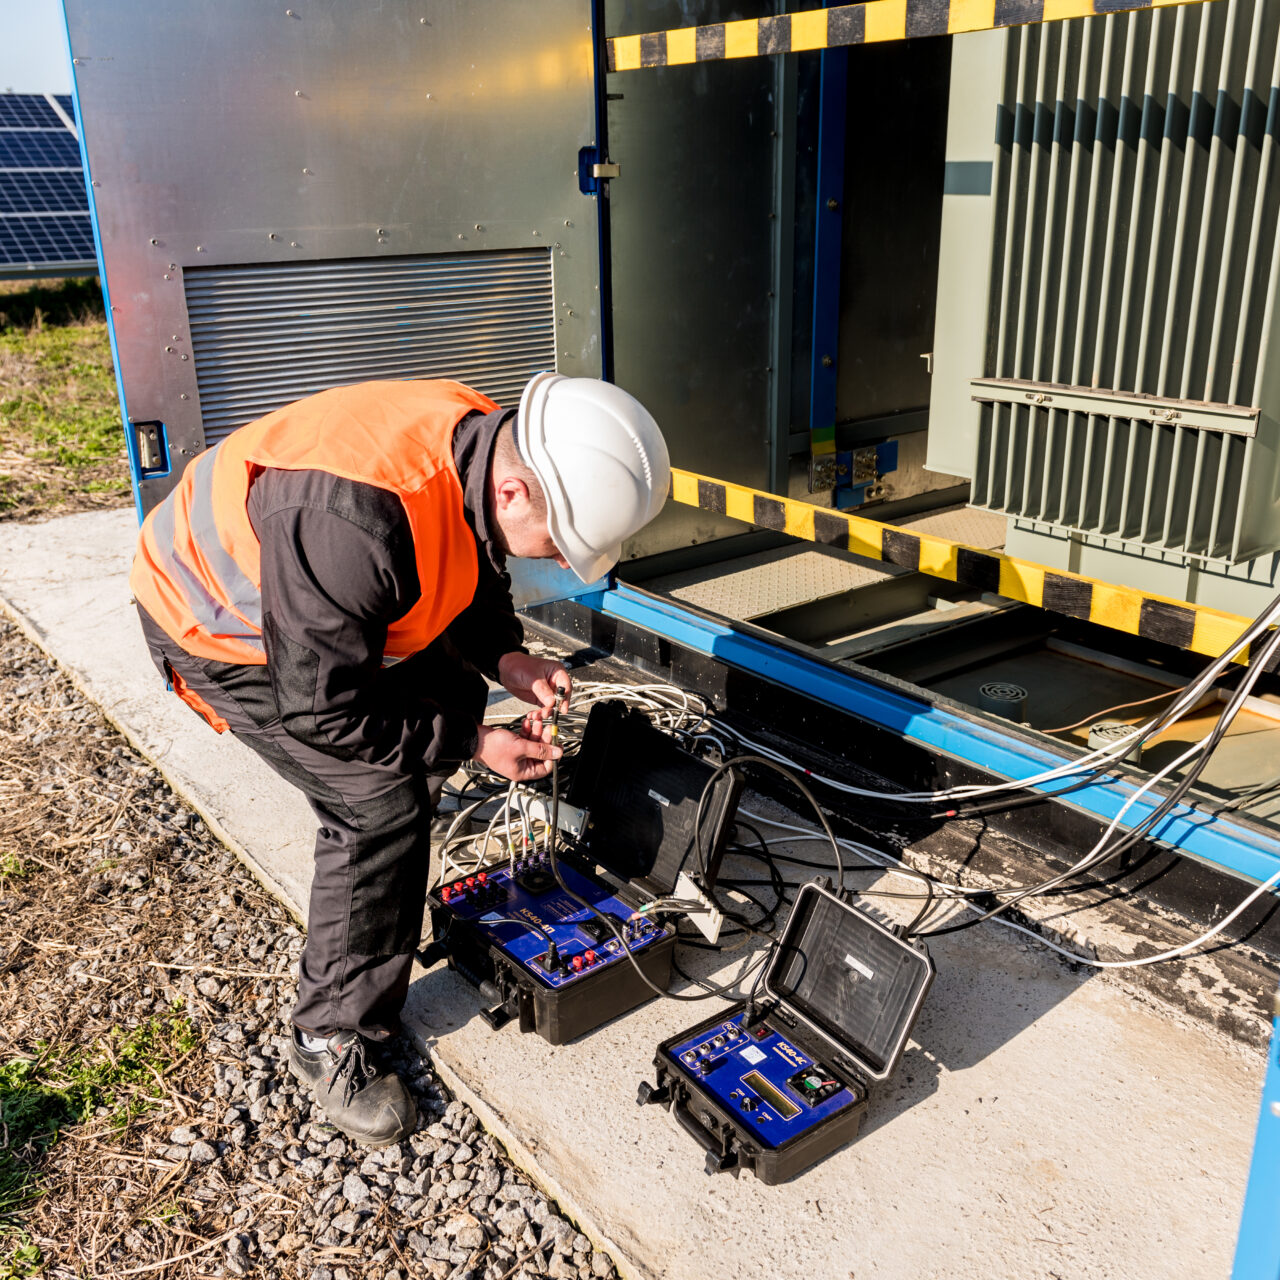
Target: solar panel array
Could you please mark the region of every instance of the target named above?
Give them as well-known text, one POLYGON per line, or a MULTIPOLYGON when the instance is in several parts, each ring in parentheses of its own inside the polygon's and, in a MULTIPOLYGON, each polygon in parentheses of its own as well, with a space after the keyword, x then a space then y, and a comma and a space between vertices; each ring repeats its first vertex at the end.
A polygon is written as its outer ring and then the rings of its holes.
POLYGON ((72 99, 69 95, 0 94, 0 275, 39 274, 43 270, 96 272, 97 268, 72 99))

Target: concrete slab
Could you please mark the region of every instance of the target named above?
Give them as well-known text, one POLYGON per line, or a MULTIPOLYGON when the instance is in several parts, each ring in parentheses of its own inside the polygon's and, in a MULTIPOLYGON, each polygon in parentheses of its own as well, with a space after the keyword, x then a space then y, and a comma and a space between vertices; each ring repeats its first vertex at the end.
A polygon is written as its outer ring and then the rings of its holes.
MULTIPOLYGON (((557 1050, 510 1027, 496 1034, 477 1018, 477 994, 443 968, 414 975, 408 1023, 431 1049, 445 1077, 627 1273, 644 1277, 839 1280, 1004 1277, 1194 1280, 1228 1274, 1264 1064, 1259 1053, 1135 1000, 1105 977, 1076 974, 1035 944, 988 926, 937 940, 938 978, 896 1078, 875 1097, 861 1138, 786 1187, 764 1188, 749 1177, 707 1179, 698 1151, 658 1108, 636 1109, 635 1089, 661 1039, 722 1006, 659 1001, 557 1050)), ((216 737, 161 689, 132 620, 126 578, 134 526, 131 512, 72 516, 37 526, 0 526, 0 599, 196 805, 294 905, 306 901, 312 828, 304 805, 233 741, 216 737)))

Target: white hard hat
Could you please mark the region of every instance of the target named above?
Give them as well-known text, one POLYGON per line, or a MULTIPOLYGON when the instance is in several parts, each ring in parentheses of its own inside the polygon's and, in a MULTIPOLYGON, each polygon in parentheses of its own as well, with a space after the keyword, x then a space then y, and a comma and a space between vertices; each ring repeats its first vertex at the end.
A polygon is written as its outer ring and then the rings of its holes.
POLYGON ((646 525, 663 509, 671 477, 668 450, 656 421, 634 397, 611 383, 591 378, 571 378, 551 372, 541 372, 528 383, 521 397, 516 432, 518 451, 537 478, 546 498, 548 531, 560 553, 583 582, 593 582, 610 570, 620 557, 622 542, 646 525))

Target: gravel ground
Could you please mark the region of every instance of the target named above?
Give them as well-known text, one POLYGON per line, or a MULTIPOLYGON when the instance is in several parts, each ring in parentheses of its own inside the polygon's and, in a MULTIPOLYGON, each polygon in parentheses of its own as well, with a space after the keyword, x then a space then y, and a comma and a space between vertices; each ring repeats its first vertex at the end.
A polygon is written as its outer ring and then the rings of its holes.
POLYGON ((17 1219, 41 1250, 49 1276, 150 1277, 251 1276, 341 1280, 506 1280, 510 1277, 611 1277, 614 1266, 517 1170, 464 1104, 449 1099, 425 1058, 401 1044, 399 1062, 420 1106, 420 1129, 402 1145, 371 1153, 355 1148, 325 1122, 285 1067, 285 1021, 302 934, 298 926, 17 628, 0 618, 0 855, 19 870, 0 878, 7 953, 0 965, 0 1060, 103 1048, 113 1034, 180 1007, 194 1023, 201 1042, 132 1100, 146 1108, 123 1124, 109 1109, 70 1130, 36 1164, 46 1193, 17 1219))

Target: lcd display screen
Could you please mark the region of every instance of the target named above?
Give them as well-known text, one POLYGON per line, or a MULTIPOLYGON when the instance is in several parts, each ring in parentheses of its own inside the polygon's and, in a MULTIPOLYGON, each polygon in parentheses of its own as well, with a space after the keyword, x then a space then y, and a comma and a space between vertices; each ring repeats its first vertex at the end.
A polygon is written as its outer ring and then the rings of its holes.
POLYGON ((799 1113, 799 1107, 786 1098, 779 1090, 757 1071, 752 1071, 742 1077, 741 1082, 753 1091, 766 1103, 774 1108, 781 1119, 788 1120, 799 1113))

